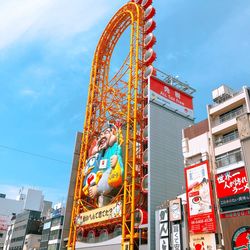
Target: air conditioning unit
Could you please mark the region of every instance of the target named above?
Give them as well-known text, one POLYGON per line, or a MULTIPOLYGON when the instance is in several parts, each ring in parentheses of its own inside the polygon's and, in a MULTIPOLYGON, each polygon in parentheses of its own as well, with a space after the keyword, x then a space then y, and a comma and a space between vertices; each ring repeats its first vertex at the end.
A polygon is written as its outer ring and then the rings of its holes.
POLYGON ((221 85, 220 87, 212 91, 213 102, 214 101, 216 103, 221 103, 233 96, 234 92, 231 88, 225 85, 221 85))
POLYGON ((218 145, 223 143, 223 137, 219 136, 221 137, 216 138, 215 140, 215 144, 218 145))

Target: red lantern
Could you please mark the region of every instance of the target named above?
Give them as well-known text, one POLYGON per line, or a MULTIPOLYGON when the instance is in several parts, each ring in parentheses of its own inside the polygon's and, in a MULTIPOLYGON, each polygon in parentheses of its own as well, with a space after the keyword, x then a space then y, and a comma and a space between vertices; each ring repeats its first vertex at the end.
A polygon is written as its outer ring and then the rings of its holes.
POLYGON ((148 222, 148 215, 146 211, 142 209, 136 209, 135 212, 135 226, 137 229, 140 225, 147 224, 148 222))
POLYGON ((153 17, 155 17, 153 16, 157 13, 156 12, 155 8, 151 5, 145 10, 144 15, 144 19, 147 20, 153 17))
POLYGON ((156 71, 152 65, 150 65, 145 69, 144 76, 143 74, 144 79, 146 79, 150 76, 152 75, 156 75, 156 71))
POLYGON ((145 37, 144 41, 144 45, 146 49, 148 49, 152 47, 156 42, 156 40, 155 36, 151 33, 150 33, 145 37))
POLYGON ((155 29, 156 25, 155 21, 151 18, 151 19, 148 20, 145 25, 144 28, 145 33, 148 34, 150 33, 155 29))
POLYGON ((148 194, 148 174, 147 174, 142 178, 141 187, 142 192, 146 194, 147 192, 148 194))
POLYGON ((147 8, 152 4, 152 0, 143 0, 141 5, 145 10, 147 8))
POLYGON ((142 3, 142 0, 135 0, 135 3, 140 4, 142 3))
POLYGON ((144 62, 148 65, 152 64, 153 62, 156 58, 156 54, 153 50, 152 48, 151 48, 147 50, 144 56, 144 62))

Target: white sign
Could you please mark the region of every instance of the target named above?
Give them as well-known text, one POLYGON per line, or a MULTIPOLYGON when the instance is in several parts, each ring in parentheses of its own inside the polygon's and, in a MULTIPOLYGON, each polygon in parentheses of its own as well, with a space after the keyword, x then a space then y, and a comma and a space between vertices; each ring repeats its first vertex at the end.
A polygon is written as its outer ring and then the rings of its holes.
POLYGON ((164 239, 160 239, 160 250, 168 250, 169 248, 168 242, 168 238, 162 238, 164 239))
POLYGON ((168 210, 166 209, 162 209, 160 210, 159 211, 159 222, 169 221, 168 220, 168 210))
POLYGON ((167 237, 168 235, 168 222, 162 222, 164 223, 160 223, 160 237, 162 238, 163 237, 167 237))
POLYGON ((173 244, 172 242, 173 246, 173 250, 181 250, 181 246, 180 231, 180 224, 173 224, 172 227, 172 234, 173 244))

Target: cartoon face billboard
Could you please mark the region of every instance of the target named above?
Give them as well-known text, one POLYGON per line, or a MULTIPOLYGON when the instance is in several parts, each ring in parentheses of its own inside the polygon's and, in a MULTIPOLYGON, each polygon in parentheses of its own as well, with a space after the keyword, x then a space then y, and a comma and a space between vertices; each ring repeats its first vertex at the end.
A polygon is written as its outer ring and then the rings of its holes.
POLYGON ((89 156, 86 162, 84 169, 83 194, 91 199, 97 199, 99 208, 108 204, 111 199, 118 193, 122 185, 123 181, 124 168, 123 164, 122 155, 122 150, 121 145, 123 141, 122 133, 121 128, 111 123, 106 123, 103 127, 99 134, 98 138, 93 141, 89 151, 89 156))

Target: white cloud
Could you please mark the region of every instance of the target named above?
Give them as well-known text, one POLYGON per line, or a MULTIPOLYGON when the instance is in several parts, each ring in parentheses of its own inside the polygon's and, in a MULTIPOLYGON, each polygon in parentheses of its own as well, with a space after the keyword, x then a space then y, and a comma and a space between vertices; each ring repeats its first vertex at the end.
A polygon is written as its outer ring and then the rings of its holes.
POLYGON ((34 98, 37 98, 39 95, 39 93, 31 89, 27 89, 29 88, 25 89, 22 89, 20 92, 20 93, 22 96, 26 96, 34 98))
POLYGON ((115 7, 121 5, 111 0, 96 0, 93 4, 93 0, 76 0, 72 1, 62 0, 14 0, 9 0, 7 1, 0 1, 0 49, 2 49, 21 39, 33 39, 38 38, 53 39, 64 39, 78 33, 87 31, 105 16, 112 6, 115 7))

